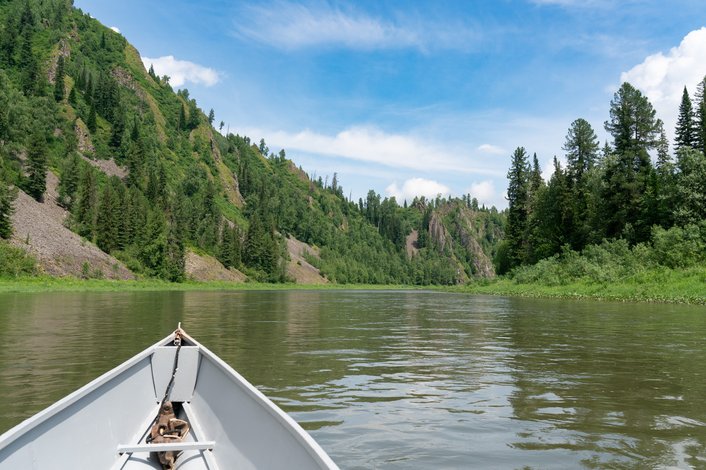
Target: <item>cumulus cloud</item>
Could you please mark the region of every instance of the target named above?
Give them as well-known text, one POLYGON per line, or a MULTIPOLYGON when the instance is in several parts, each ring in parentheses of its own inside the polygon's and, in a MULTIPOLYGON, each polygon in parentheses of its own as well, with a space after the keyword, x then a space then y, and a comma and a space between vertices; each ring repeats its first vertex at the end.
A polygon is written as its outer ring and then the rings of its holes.
POLYGON ((687 34, 678 46, 673 48, 666 54, 661 52, 648 56, 645 60, 628 71, 621 74, 621 82, 629 82, 646 94, 657 111, 658 116, 665 122, 666 131, 671 135, 674 130, 684 86, 688 87, 692 99, 697 85, 706 75, 706 26, 687 34))
POLYGON ((268 131, 260 129, 246 129, 247 135, 264 135, 270 147, 278 147, 326 156, 339 157, 384 165, 390 167, 426 171, 437 171, 504 176, 505 172, 482 166, 473 166, 467 157, 456 152, 415 137, 398 134, 390 134, 372 127, 352 127, 333 135, 326 135, 306 130, 296 133, 281 131, 268 131))
POLYGON ((115 26, 111 26, 109 29, 113 30, 115 32, 120 34, 121 32, 119 28, 115 26))
POLYGON ((373 17, 352 7, 344 8, 325 2, 304 4, 279 0, 263 4, 253 3, 246 7, 240 17, 246 17, 247 21, 238 20, 235 26, 234 34, 282 49, 299 49, 313 46, 342 47, 365 50, 395 48, 414 48, 425 50, 434 48, 466 50, 480 39, 479 28, 465 24, 450 22, 436 24, 424 19, 399 18, 393 22, 373 17))
POLYGON ((489 206, 504 207, 506 204, 504 194, 499 193, 495 186, 495 183, 491 180, 486 180, 474 183, 465 191, 472 197, 476 198, 481 205, 489 206))
POLYGON ((396 181, 389 185, 385 190, 386 194, 391 197, 395 197, 399 203, 404 200, 411 200, 415 197, 419 196, 423 196, 429 199, 435 198, 438 194, 445 197, 450 194, 450 189, 446 186, 436 181, 421 178, 417 177, 406 180, 400 188, 396 181))
POLYGON ((219 82, 220 76, 216 70, 188 61, 175 59, 172 55, 155 58, 141 57, 146 68, 153 66, 156 74, 160 76, 165 75, 170 76, 170 85, 178 87, 188 82, 196 84, 202 84, 206 86, 212 86, 219 82))

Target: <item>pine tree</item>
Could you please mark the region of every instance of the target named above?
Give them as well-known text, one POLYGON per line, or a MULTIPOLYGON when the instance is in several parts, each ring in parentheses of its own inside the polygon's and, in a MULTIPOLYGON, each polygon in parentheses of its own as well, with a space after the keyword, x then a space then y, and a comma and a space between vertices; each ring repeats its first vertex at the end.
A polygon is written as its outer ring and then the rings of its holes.
POLYGON ((580 181, 584 173, 590 169, 596 162, 599 148, 599 144, 598 139, 592 127, 586 120, 579 118, 572 123, 567 133, 566 139, 563 148, 566 152, 566 156, 568 164, 567 170, 571 179, 574 184, 580 181))
POLYGON ((47 143, 45 133, 36 126, 29 138, 30 140, 28 147, 27 164, 27 180, 26 187, 27 193, 39 202, 43 202, 44 194, 46 187, 47 157, 47 143))
POLYGON ((511 165, 508 175, 508 184, 507 197, 509 204, 505 236, 507 244, 510 267, 518 266, 524 262, 525 244, 525 238, 527 227, 529 195, 528 191, 529 181, 529 167, 527 153, 523 147, 518 147, 512 155, 511 165))
POLYGON ((691 101, 686 87, 684 87, 681 104, 680 104, 678 117, 675 132, 675 149, 678 150, 685 147, 695 148, 697 143, 697 132, 696 121, 691 101))
POLYGON ((634 155, 645 152, 654 147, 658 131, 654 108, 647 98, 629 83, 625 82, 615 94, 610 107, 610 120, 605 122, 605 129, 614 137, 614 149, 619 154, 630 152, 634 155))
POLYGON ((213 123, 215 119, 215 114, 213 109, 210 109, 209 113, 208 118, 209 125, 213 125, 213 123))
POLYGON ((57 60, 57 65, 55 75, 55 79, 54 96, 55 100, 60 102, 64 99, 65 93, 65 83, 64 79, 65 73, 64 66, 64 57, 60 54, 57 60))

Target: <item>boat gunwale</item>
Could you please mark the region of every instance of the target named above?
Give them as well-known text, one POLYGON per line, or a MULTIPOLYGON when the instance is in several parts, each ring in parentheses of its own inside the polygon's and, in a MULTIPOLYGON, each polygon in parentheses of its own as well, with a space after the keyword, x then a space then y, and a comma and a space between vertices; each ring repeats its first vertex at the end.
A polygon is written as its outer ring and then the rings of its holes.
POLYGON ((289 415, 227 363, 214 353, 187 334, 181 329, 182 336, 199 347, 201 353, 210 360, 218 367, 235 383, 243 388, 254 400, 259 406, 265 409, 292 435, 298 440, 312 457, 321 465, 328 469, 336 470, 339 468, 317 441, 307 432, 289 415))
MULTIPOLYGON (((7 447, 23 435, 69 407, 137 364, 153 355, 157 347, 165 346, 174 341, 177 333, 191 345, 199 347, 199 353, 208 359, 228 377, 235 384, 248 394, 258 406, 264 409, 305 448, 308 454, 323 468, 335 470, 339 468, 322 447, 289 415, 280 408, 270 399, 218 356, 182 330, 178 329, 149 347, 71 393, 38 412, 0 435, 0 451, 7 447)), ((160 402, 155 398, 155 404, 160 402)), ((116 451, 116 458, 120 457, 116 451)))
POLYGON ((168 336, 149 347, 115 367, 107 371, 98 377, 73 392, 50 405, 11 428, 0 436, 0 450, 5 448, 25 433, 41 424, 99 388, 143 360, 151 356, 156 348, 168 344, 169 341, 173 341, 176 331, 168 336))

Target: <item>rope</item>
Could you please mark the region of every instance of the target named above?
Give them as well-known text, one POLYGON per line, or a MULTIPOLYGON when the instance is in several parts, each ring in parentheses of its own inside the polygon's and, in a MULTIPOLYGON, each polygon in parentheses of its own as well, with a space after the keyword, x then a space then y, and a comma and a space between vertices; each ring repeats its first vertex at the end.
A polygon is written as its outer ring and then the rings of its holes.
MULTIPOLYGON (((150 428, 159 421, 159 417, 170 392, 173 387, 178 368, 178 363, 179 355, 182 344, 180 323, 175 333, 174 344, 177 347, 174 359, 173 370, 170 380, 168 384, 156 415, 149 427, 150 428)), ((146 438, 147 443, 151 442, 151 436, 148 434, 146 438)))
POLYGON ((168 384, 163 398, 160 404, 160 411, 166 401, 168 396, 170 392, 173 387, 175 379, 178 369, 178 363, 179 355, 182 344, 180 331, 178 328, 175 334, 174 343, 177 347, 176 353, 174 359, 173 370, 172 375, 168 384))

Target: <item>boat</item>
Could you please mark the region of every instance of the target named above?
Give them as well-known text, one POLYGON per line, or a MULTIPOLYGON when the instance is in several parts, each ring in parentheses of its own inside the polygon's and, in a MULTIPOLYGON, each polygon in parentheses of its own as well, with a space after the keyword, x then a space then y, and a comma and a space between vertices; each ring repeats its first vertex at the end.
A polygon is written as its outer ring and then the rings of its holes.
POLYGON ((125 469, 225 470, 230 469, 339 469, 316 441, 289 416, 221 359, 186 333, 179 325, 176 331, 125 362, 6 432, 0 436, 0 470, 125 469))

